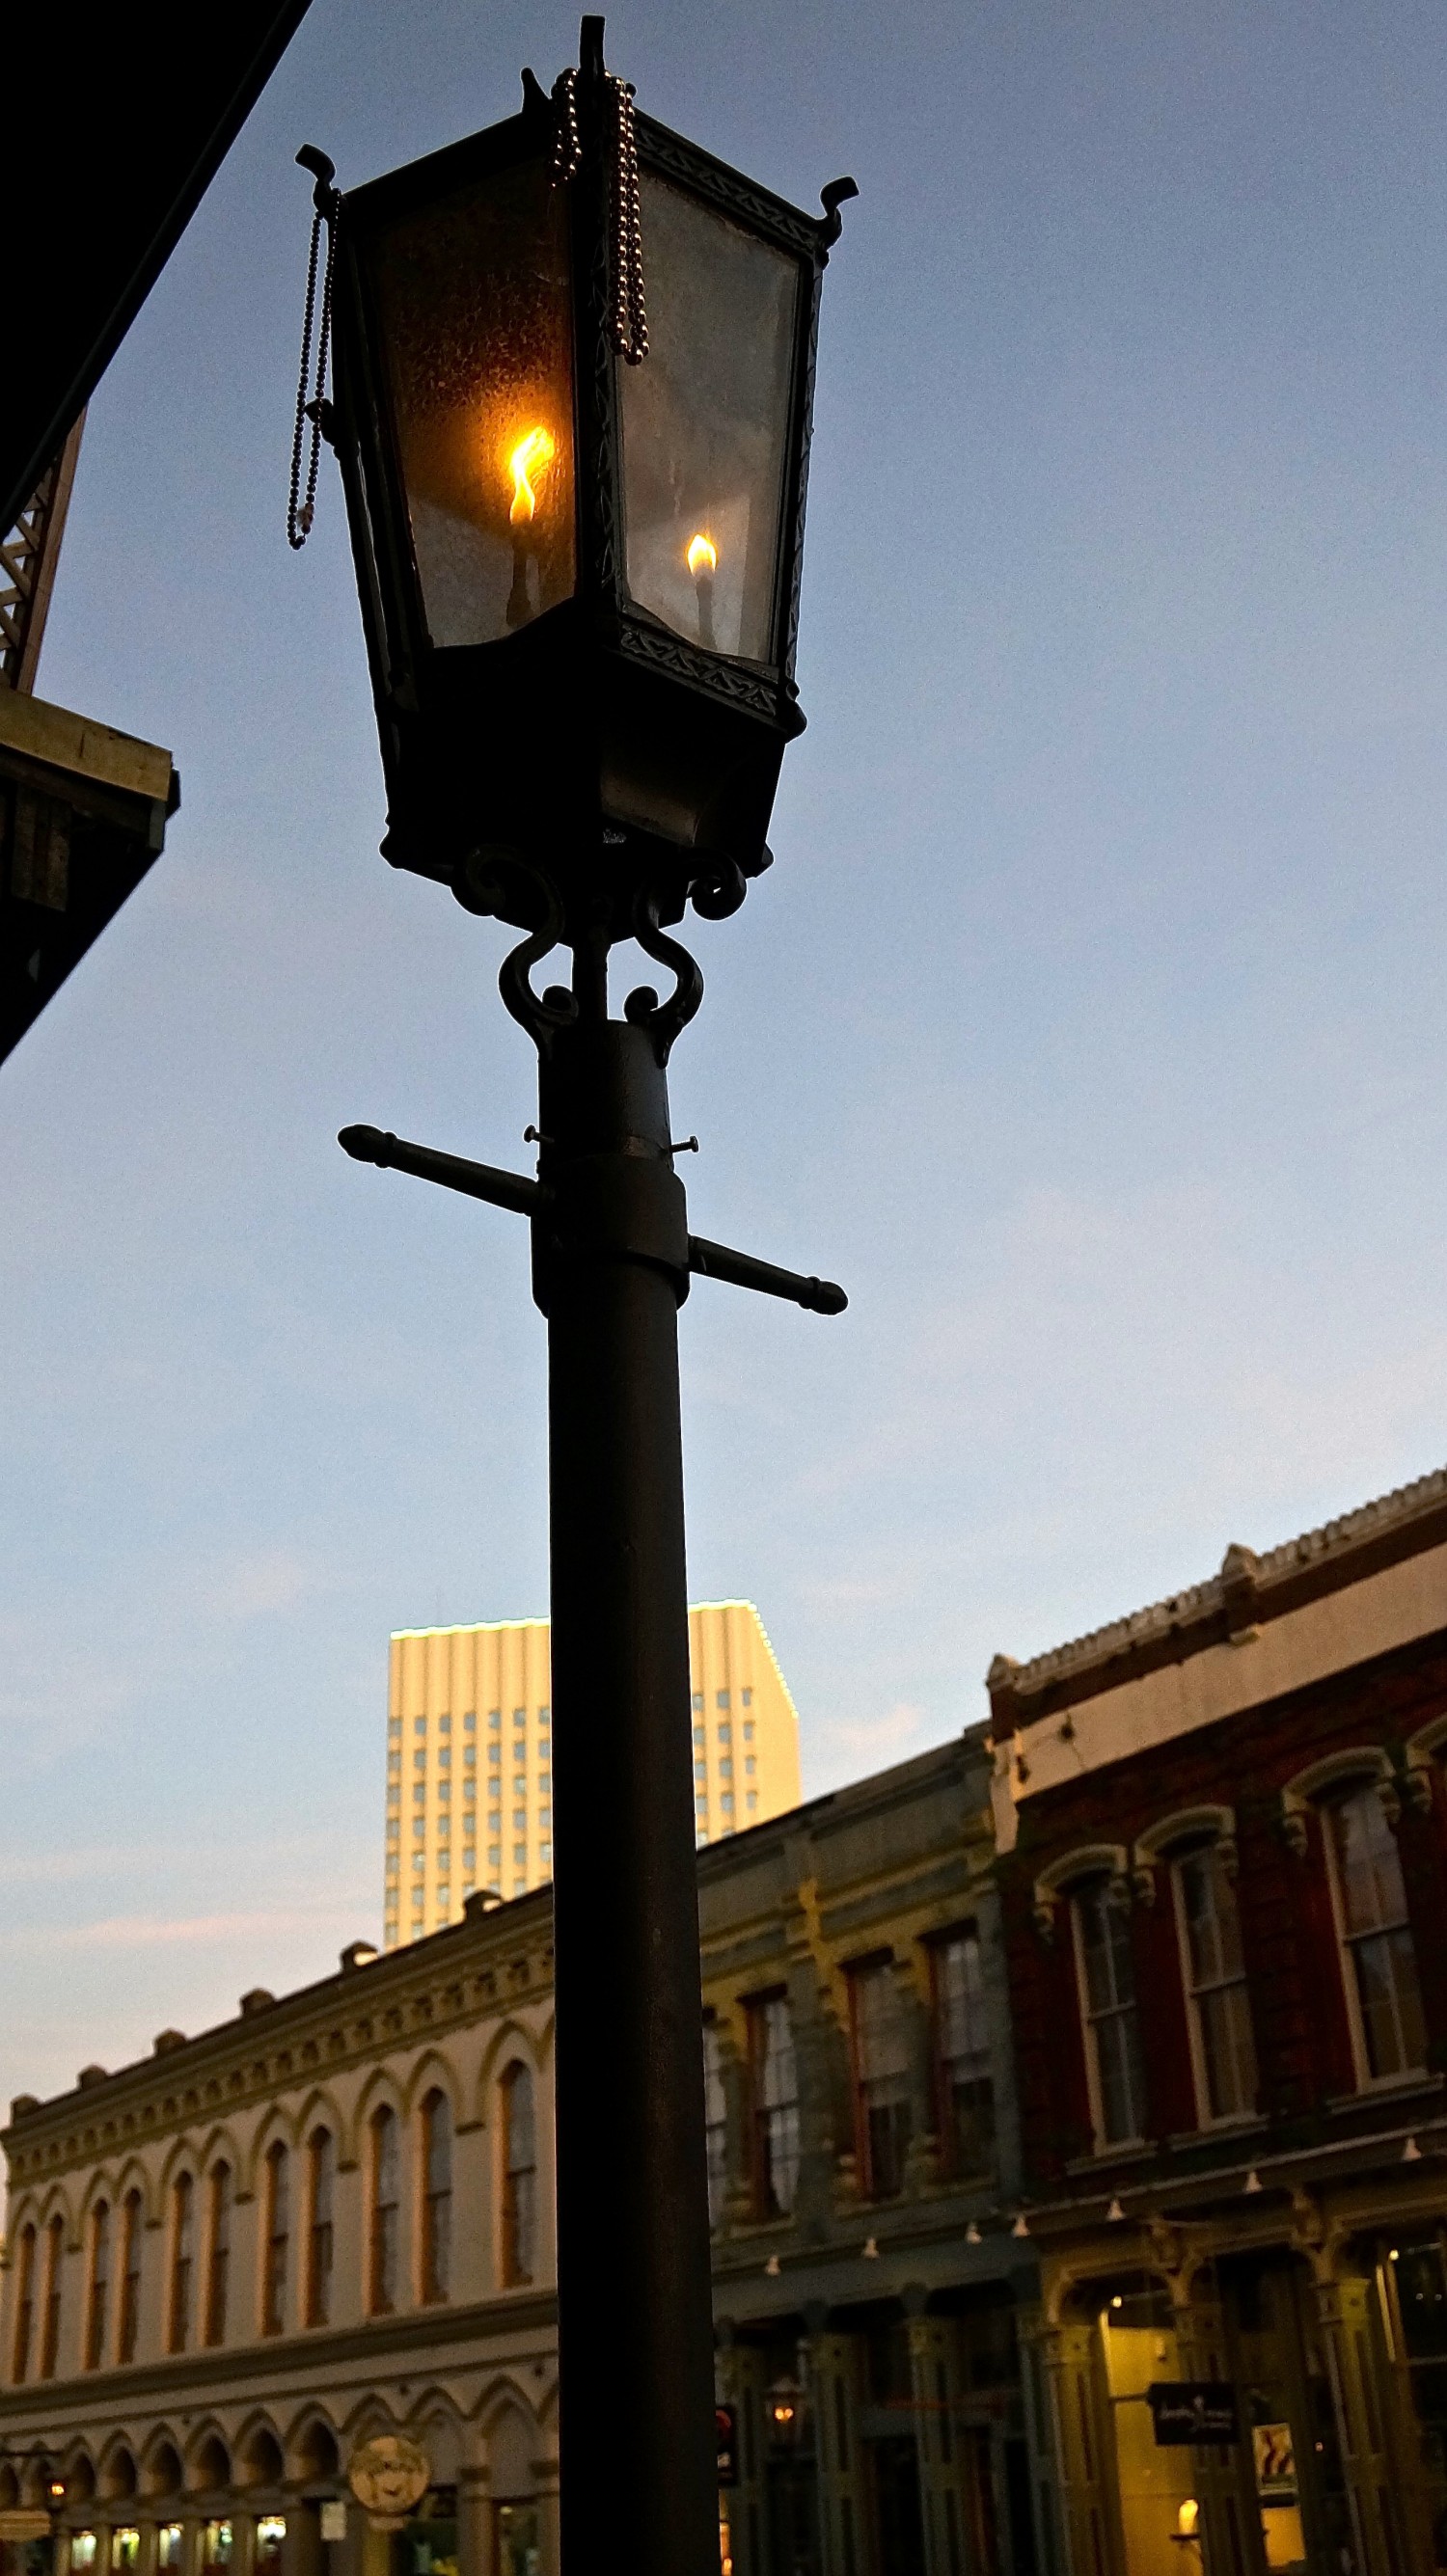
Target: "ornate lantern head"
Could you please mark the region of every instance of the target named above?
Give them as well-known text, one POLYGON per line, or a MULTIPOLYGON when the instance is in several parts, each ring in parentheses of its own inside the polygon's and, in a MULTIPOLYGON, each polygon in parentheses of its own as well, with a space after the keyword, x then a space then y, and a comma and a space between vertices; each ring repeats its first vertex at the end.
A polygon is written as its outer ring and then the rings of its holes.
POLYGON ((804 214, 632 109, 631 91, 604 68, 601 19, 584 19, 581 66, 547 93, 526 73, 522 112, 426 159, 341 196, 321 155, 306 154, 335 233, 333 437, 343 466, 390 804, 384 852, 394 863, 448 883, 471 909, 571 938, 625 936, 643 903, 656 923, 678 919, 690 895, 704 912, 730 912, 770 858, 765 840, 784 744, 803 727, 793 678, 815 330, 821 276, 851 181, 824 191, 822 218, 804 214))

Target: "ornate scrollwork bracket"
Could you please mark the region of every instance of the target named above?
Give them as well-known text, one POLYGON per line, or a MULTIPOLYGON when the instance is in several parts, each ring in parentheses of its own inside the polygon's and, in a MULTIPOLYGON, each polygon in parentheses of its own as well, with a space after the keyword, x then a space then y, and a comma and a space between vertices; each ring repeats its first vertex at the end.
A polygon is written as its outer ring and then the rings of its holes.
POLYGON ((672 1044, 700 1007, 704 988, 702 972, 691 954, 661 929, 659 921, 660 899, 657 889, 645 886, 635 897, 633 912, 633 935, 644 952, 674 973, 675 989, 662 1004, 652 986, 640 986, 627 996, 623 1013, 628 1022, 649 1032, 660 1064, 666 1065, 672 1044))

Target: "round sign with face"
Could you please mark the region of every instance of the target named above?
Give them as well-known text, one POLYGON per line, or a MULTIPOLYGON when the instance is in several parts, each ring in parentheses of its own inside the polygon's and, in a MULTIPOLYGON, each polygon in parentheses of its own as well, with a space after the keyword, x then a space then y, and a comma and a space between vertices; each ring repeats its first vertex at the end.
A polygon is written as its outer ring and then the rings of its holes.
POLYGON ((431 2481, 431 2467, 427 2453, 419 2444, 404 2436, 379 2435, 359 2445, 351 2455, 348 2470, 349 2482, 360 2503, 370 2514, 391 2517, 404 2515, 423 2495, 431 2481))

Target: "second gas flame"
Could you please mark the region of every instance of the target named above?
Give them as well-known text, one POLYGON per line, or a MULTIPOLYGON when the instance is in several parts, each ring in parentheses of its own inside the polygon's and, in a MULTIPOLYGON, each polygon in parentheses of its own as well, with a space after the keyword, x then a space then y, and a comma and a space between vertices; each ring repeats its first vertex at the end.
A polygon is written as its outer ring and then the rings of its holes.
POLYGON ((548 430, 540 426, 532 428, 513 450, 508 461, 514 484, 514 492, 509 513, 510 521, 514 526, 532 522, 537 504, 532 478, 541 476, 554 459, 555 443, 548 430))
POLYGON ((686 559, 689 572, 696 577, 701 573, 711 574, 716 571, 718 560, 717 549, 707 535, 698 532, 692 539, 688 547, 686 559))

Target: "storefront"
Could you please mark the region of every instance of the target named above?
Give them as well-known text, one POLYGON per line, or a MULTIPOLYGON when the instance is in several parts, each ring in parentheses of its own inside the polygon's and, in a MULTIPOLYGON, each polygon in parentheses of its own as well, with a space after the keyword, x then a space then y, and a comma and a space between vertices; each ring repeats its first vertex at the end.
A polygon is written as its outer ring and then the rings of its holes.
POLYGON ((1201 2254, 1170 2270, 1091 2272, 1046 2263, 1051 2319, 1040 2338, 1053 2398, 1061 2464, 1061 2522, 1068 2535, 1072 2576, 1425 2576, 1447 2566, 1447 2256, 1440 2227, 1305 2246, 1283 2243, 1201 2254))

